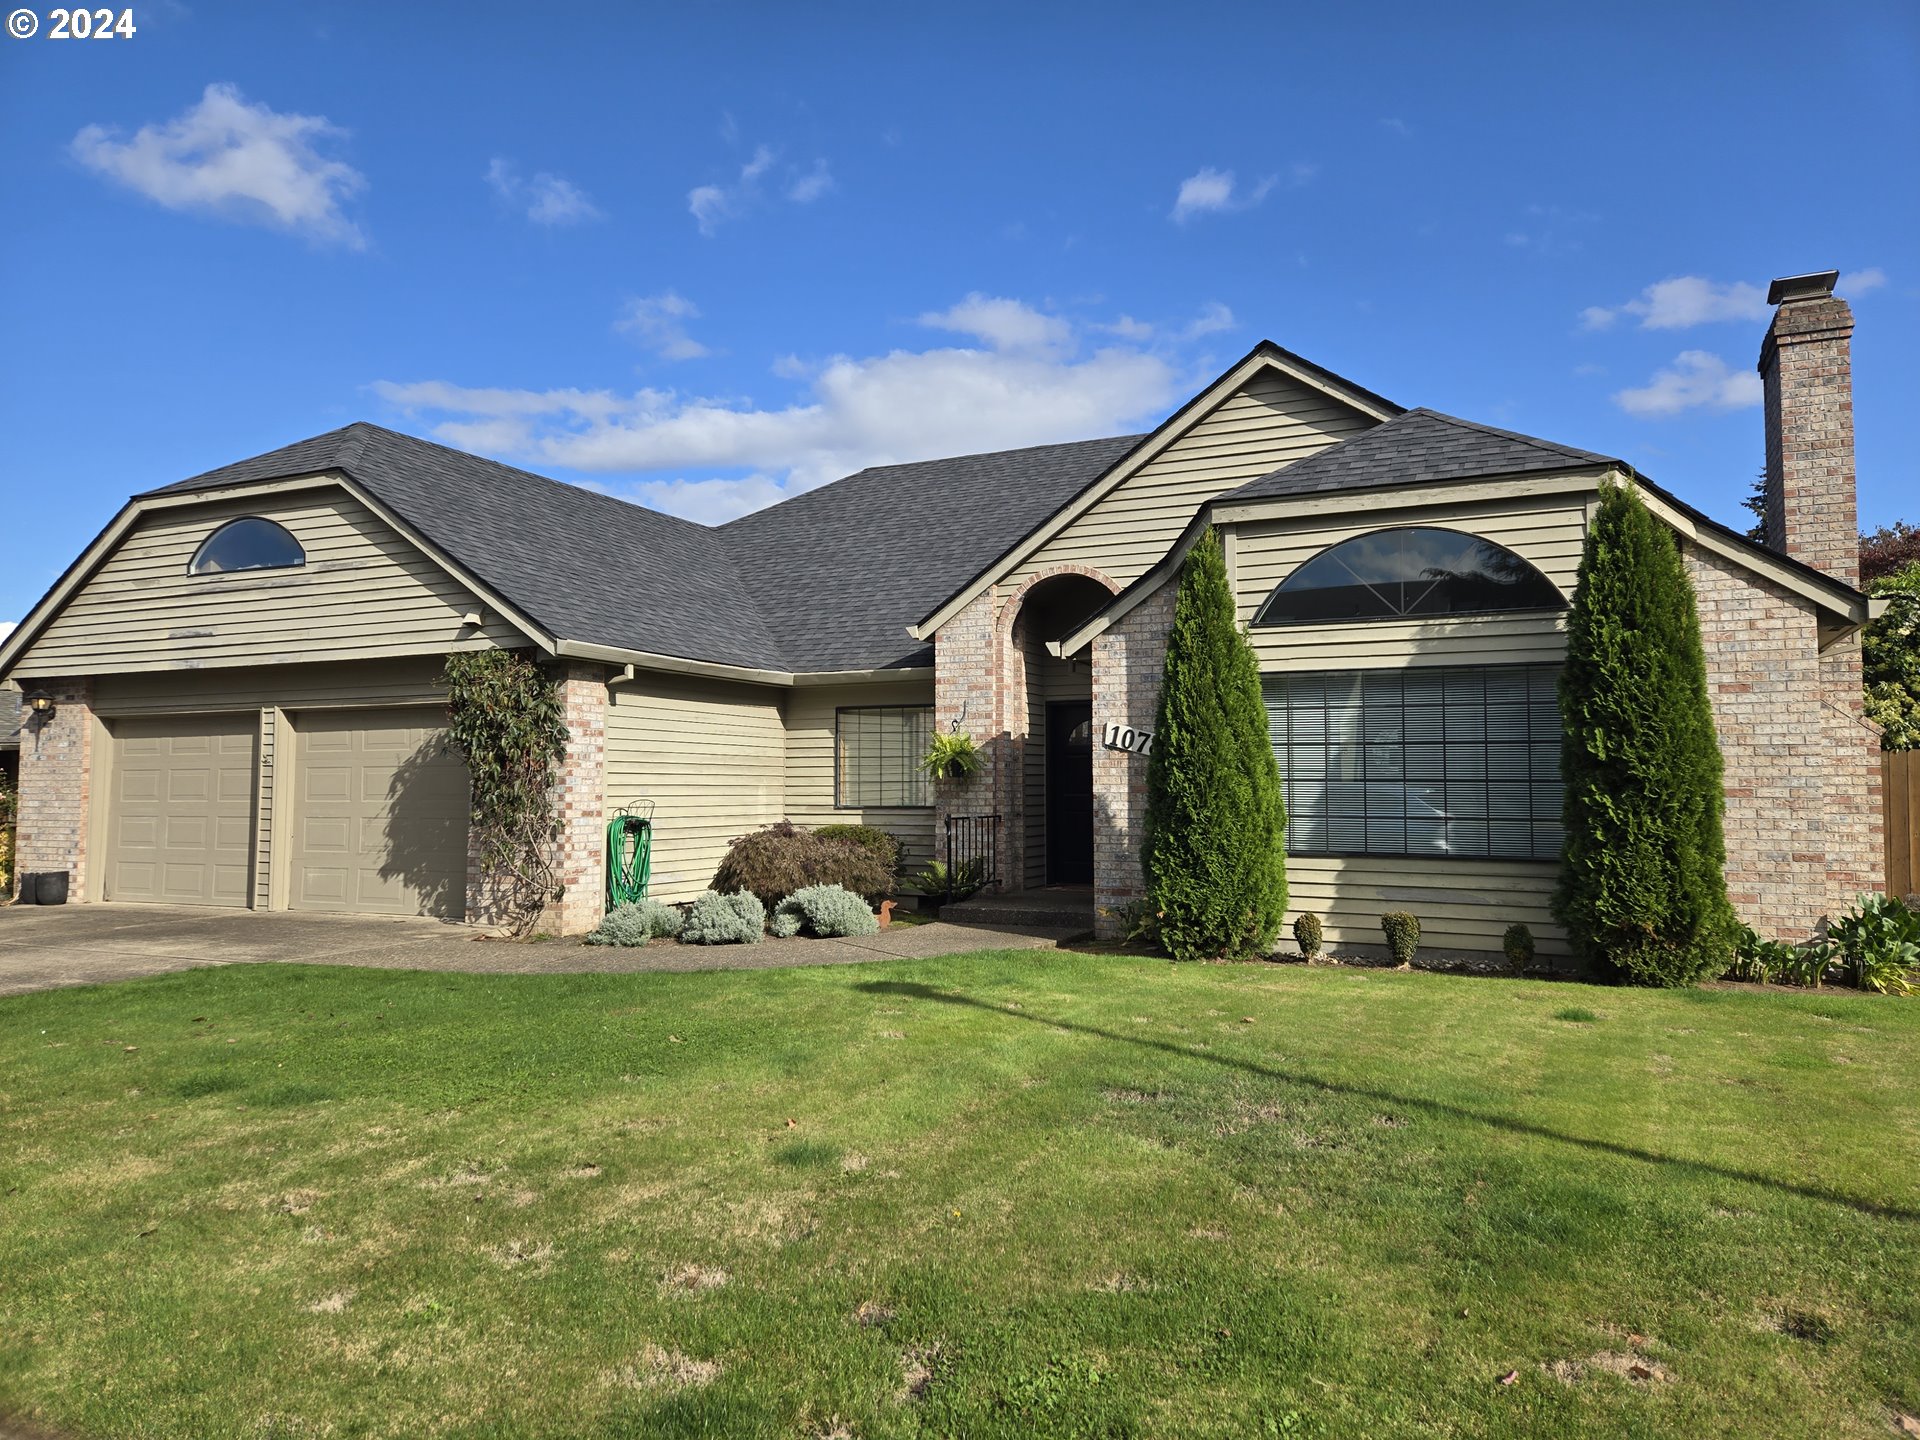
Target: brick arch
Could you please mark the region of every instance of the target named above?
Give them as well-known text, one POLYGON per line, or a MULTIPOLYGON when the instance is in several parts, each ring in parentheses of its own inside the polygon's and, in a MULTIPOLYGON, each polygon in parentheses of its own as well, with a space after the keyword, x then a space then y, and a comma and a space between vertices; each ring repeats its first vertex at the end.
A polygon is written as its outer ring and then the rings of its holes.
POLYGON ((1122 588, 1120 584, 1098 568, 1073 562, 1062 562, 1028 578, 1006 598, 997 617, 999 634, 1003 642, 1010 637, 1023 609, 1027 595, 1040 585, 1052 580, 1071 575, 1091 579, 1106 588, 1110 595, 1117 595, 1122 588))

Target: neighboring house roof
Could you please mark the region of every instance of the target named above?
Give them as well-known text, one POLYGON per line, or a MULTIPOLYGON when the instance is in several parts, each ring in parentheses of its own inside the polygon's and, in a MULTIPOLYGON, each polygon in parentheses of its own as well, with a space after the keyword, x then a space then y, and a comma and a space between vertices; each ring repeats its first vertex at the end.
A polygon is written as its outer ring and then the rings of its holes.
POLYGON ((720 530, 792 670, 830 671, 931 663, 931 647, 912 639, 904 629, 1101 475, 1142 437, 1126 436, 873 468, 732 521, 720 530))
POLYGON ((1223 502, 1376 487, 1625 464, 1611 457, 1472 422, 1418 407, 1365 432, 1247 483, 1221 497, 1223 502))

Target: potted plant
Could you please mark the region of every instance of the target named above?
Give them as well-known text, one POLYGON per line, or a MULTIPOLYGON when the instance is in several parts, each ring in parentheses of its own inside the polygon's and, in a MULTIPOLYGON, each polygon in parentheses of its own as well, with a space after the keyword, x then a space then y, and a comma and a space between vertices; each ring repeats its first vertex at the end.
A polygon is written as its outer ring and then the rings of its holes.
POLYGON ((983 758, 971 735, 964 732, 936 732, 919 766, 934 781, 963 779, 977 773, 983 758))

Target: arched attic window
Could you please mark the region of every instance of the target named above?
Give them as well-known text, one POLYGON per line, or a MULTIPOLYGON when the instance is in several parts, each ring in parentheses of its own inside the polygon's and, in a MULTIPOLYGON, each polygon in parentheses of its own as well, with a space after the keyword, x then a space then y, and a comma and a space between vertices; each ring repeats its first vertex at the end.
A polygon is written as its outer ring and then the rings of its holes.
POLYGON ((1460 531, 1436 527, 1403 527, 1374 531, 1336 544, 1308 559, 1274 589, 1255 615, 1254 625, 1269 626, 1402 618, 1421 619, 1520 610, 1564 609, 1566 602, 1557 587, 1526 559, 1501 545, 1460 531))
POLYGON ((190 561, 189 573, 195 575, 215 574, 260 569, 299 567, 306 563, 305 552, 293 535, 278 523, 259 517, 243 517, 223 524, 203 541, 190 561))

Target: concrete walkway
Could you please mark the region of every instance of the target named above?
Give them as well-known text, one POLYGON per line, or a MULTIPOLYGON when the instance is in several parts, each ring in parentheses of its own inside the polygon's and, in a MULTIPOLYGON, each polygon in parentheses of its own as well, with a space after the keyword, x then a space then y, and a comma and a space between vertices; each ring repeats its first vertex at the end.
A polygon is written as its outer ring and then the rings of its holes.
POLYGON ((892 927, 870 938, 766 940, 757 945, 693 946, 667 941, 633 949, 587 946, 574 939, 519 943, 484 938, 465 927, 429 920, 112 903, 56 907, 0 906, 0 997, 68 985, 104 983, 204 966, 244 963, 303 963, 484 973, 608 973, 769 968, 923 958, 987 949, 1051 947, 1070 932, 1003 929, 945 923, 892 927))

